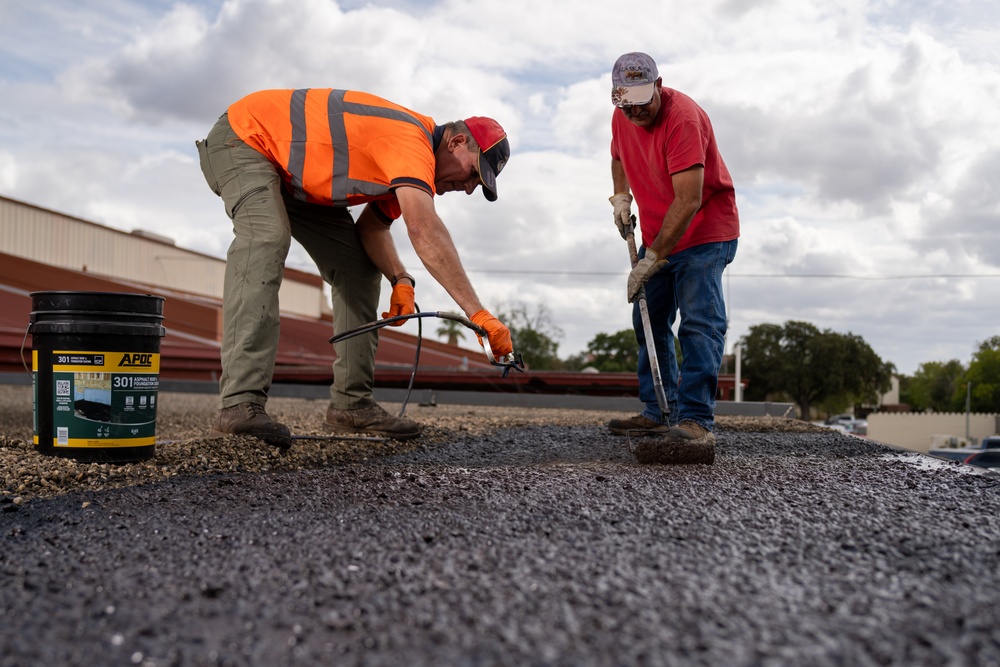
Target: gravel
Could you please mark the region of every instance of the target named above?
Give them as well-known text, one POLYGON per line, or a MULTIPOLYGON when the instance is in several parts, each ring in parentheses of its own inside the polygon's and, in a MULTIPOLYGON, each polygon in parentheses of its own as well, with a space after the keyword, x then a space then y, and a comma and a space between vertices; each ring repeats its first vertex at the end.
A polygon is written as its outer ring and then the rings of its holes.
MULTIPOLYGON (((30 388, 0 386, 0 454, 5 475, 0 564, 5 584, 0 590, 0 666, 35 664, 84 665, 748 665, 1000 665, 1000 478, 792 420, 721 418, 715 465, 647 466, 637 464, 627 439, 610 435, 603 424, 617 413, 414 405, 406 413, 424 424, 427 435, 410 443, 300 439, 286 456, 246 438, 205 439, 205 427, 215 399, 199 395, 161 394, 156 458, 127 465, 85 464, 36 454, 30 444, 30 388)), ((325 402, 277 398, 268 409, 300 434, 320 434, 325 402)))
MULTIPOLYGON (((317 469, 352 463, 360 463, 443 443, 460 436, 483 436, 494 430, 536 424, 600 427, 617 414, 603 411, 574 411, 501 407, 475 408, 459 405, 407 406, 406 415, 424 425, 423 437, 411 443, 349 439, 309 440, 304 437, 331 437, 323 425, 327 401, 309 399, 271 398, 266 409, 272 417, 289 425, 295 435, 301 437, 286 454, 253 438, 241 437, 212 438, 208 426, 217 404, 214 397, 200 394, 160 392, 157 419, 157 443, 154 457, 143 461, 124 464, 81 463, 69 458, 39 455, 32 444, 33 402, 31 387, 0 384, 0 467, 3 471, 3 494, 18 505, 28 499, 51 497, 72 491, 117 488, 158 481, 176 476, 317 469)), ((796 420, 771 417, 760 418, 720 417, 720 430, 788 431, 822 431, 819 427, 796 420)), ((384 405, 393 414, 398 413, 400 405, 384 405)))

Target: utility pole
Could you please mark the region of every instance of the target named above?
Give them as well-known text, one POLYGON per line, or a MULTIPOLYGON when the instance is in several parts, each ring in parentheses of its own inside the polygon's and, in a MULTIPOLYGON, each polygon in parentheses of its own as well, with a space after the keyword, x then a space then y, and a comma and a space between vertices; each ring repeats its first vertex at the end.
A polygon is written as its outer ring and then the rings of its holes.
POLYGON ((970 437, 970 419, 971 397, 971 382, 967 382, 967 390, 965 410, 965 437, 967 446, 972 444, 970 437))
POLYGON ((735 402, 740 403, 742 399, 741 368, 741 363, 742 349, 740 345, 736 345, 734 349, 735 355, 735 383, 734 394, 735 402))

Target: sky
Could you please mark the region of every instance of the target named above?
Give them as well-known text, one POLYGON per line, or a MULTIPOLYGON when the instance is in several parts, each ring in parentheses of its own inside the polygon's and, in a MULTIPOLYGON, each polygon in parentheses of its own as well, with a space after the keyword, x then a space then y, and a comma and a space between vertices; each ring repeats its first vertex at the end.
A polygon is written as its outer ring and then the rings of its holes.
MULTIPOLYGON (((723 277, 729 318, 727 353, 753 325, 808 321, 820 329, 861 336, 881 358, 909 376, 924 362, 958 360, 967 366, 980 342, 1000 334, 1000 28, 1000 4, 991 0, 766 0, 636 1, 626 7, 593 0, 441 0, 191 0, 50 0, 0 4, 0 195, 124 230, 143 229, 170 237, 180 246, 223 258, 233 235, 222 205, 202 179, 194 146, 231 102, 260 89, 326 87, 365 90, 445 122, 479 114, 496 118, 507 130, 513 155, 498 180, 499 201, 452 192, 435 200, 482 302, 494 312, 520 308, 548 320, 563 358, 581 352, 596 335, 631 328, 631 308, 625 297, 629 253, 612 220, 610 161, 610 67, 622 52, 643 51, 655 58, 665 85, 691 95, 711 117, 720 149, 735 182, 742 229, 737 257, 723 277)), ((417 282, 416 300, 422 310, 458 310, 419 262, 400 220, 392 229, 400 254, 417 282)), ((287 265, 316 272, 304 250, 294 244, 287 265)))

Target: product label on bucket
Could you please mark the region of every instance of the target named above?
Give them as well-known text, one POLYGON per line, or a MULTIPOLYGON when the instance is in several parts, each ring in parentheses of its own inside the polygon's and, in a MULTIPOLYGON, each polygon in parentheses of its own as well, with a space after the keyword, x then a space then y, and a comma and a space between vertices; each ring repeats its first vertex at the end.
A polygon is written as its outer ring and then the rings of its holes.
POLYGON ((131 447, 155 444, 155 425, 159 364, 159 354, 144 352, 97 352, 56 350, 52 352, 53 447, 131 447))

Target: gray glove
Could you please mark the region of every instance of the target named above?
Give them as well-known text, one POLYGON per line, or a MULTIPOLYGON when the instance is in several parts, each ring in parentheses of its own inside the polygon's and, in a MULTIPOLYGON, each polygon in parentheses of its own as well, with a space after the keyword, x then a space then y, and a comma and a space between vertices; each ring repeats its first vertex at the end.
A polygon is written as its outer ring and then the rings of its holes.
POLYGON ((659 259, 657 254, 647 247, 644 257, 638 261, 636 265, 632 270, 628 277, 627 290, 628 302, 632 303, 639 291, 645 284, 651 276, 668 264, 668 260, 664 259, 659 259))
POLYGON ((633 200, 632 194, 624 193, 619 193, 608 198, 614 208, 614 220, 618 228, 622 238, 626 239, 628 233, 632 226, 630 205, 633 200))

